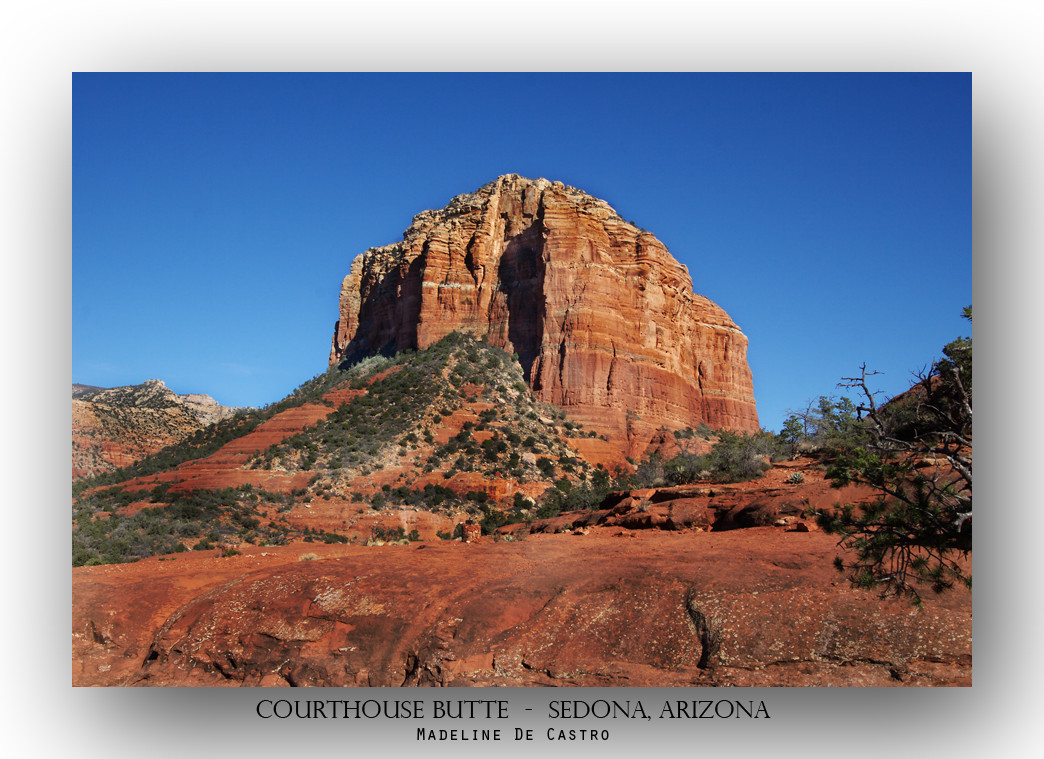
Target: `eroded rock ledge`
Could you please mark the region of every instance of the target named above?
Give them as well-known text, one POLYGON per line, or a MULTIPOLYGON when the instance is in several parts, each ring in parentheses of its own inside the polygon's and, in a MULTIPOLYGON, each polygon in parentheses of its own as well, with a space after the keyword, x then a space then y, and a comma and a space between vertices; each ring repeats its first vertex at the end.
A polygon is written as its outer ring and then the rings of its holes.
POLYGON ((516 542, 423 543, 406 546, 319 545, 247 548, 243 556, 179 555, 175 561, 146 560, 130 565, 87 567, 73 572, 73 681, 74 685, 389 686, 431 685, 570 686, 838 685, 849 686, 971 685, 971 593, 963 589, 926 599, 924 608, 850 588, 831 567, 837 539, 819 532, 801 533, 770 527, 704 533, 646 530, 620 535, 620 528, 595 527, 587 535, 535 534, 516 542))

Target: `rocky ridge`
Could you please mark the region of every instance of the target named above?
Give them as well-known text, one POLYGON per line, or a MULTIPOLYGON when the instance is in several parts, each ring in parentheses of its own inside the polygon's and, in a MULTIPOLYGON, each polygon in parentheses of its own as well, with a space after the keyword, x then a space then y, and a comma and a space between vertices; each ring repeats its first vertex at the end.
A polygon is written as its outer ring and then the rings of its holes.
POLYGON ((366 540, 374 528, 419 530, 425 539, 435 539, 437 531, 452 532, 461 521, 489 516, 490 510, 519 519, 531 518, 541 495, 555 484, 566 489, 599 479, 607 484, 610 470, 631 468, 625 459, 558 409, 536 401, 522 380, 520 367, 506 353, 465 335, 451 334, 429 349, 391 359, 374 357, 344 372, 335 369, 310 381, 288 398, 266 410, 238 415, 87 490, 74 506, 75 521, 81 526, 73 535, 75 563, 129 561, 174 550, 179 542, 189 548, 249 532, 243 521, 210 512, 205 526, 185 517, 183 500, 195 493, 236 490, 223 500, 223 509, 247 508, 255 524, 251 540, 284 542, 316 531, 336 533, 339 539, 366 540), (135 535, 131 546, 115 538, 135 535))
POLYGON ((160 379, 150 379, 138 385, 104 388, 72 384, 72 475, 74 480, 116 470, 186 438, 204 427, 232 416, 238 409, 222 406, 206 394, 175 394, 160 379))
POLYGON ((370 249, 355 259, 341 286, 340 309, 330 356, 331 365, 378 353, 424 348, 455 330, 466 331, 518 356, 526 381, 539 400, 558 405, 579 421, 640 453, 649 437, 663 426, 674 429, 701 424, 737 431, 758 430, 751 373, 746 361, 747 339, 728 315, 708 298, 695 294, 689 273, 654 235, 625 221, 605 202, 559 182, 506 175, 470 194, 458 195, 443 209, 419 213, 399 243, 370 249))

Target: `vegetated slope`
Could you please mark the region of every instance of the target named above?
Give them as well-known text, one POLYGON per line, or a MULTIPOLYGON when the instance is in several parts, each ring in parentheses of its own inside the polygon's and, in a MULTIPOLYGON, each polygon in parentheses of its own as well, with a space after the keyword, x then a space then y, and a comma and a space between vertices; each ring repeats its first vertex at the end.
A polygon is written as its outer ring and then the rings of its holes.
POLYGON ((102 388, 76 384, 72 385, 72 476, 74 480, 116 470, 180 441, 209 425, 230 417, 237 410, 222 406, 209 396, 201 394, 176 395, 159 380, 148 380, 140 385, 111 388, 102 388))
POLYGON ((500 350, 455 332, 430 348, 393 359, 371 358, 344 371, 334 369, 304 385, 289 398, 268 409, 237 415, 123 471, 83 484, 112 486, 83 488, 74 504, 73 564, 111 563, 229 542, 280 544, 297 539, 344 540, 366 538, 376 528, 406 526, 401 515, 385 526, 378 512, 408 509, 426 537, 452 533, 459 523, 471 518, 490 529, 503 522, 533 517, 536 498, 554 484, 560 493, 596 480, 607 485, 610 475, 596 454, 580 455, 572 443, 594 439, 557 409, 536 401, 523 381, 517 360, 500 350), (417 521, 417 511, 431 515, 417 521))
POLYGON ((107 389, 98 386, 94 386, 77 383, 72 383, 72 398, 77 398, 94 393, 95 392, 107 389))

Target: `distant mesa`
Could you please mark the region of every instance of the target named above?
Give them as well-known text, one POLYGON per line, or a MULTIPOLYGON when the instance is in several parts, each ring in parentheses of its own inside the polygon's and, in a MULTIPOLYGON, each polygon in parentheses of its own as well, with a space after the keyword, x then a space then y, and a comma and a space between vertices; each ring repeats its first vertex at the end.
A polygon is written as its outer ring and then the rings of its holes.
POLYGON ((74 480, 116 470, 188 437, 208 425, 231 416, 237 409, 222 406, 207 394, 176 394, 159 379, 151 379, 137 385, 106 388, 72 383, 72 476, 74 480))
POLYGON ((399 243, 369 249, 354 260, 342 286, 330 360, 332 365, 376 354, 426 348, 454 330, 469 333, 518 356, 526 380, 538 399, 558 405, 588 427, 633 441, 648 440, 660 427, 677 428, 705 424, 718 429, 753 431, 759 429, 745 336, 722 308, 694 291, 690 274, 654 235, 625 221, 606 202, 559 182, 504 175, 470 194, 458 195, 443 209, 418 213, 399 243))

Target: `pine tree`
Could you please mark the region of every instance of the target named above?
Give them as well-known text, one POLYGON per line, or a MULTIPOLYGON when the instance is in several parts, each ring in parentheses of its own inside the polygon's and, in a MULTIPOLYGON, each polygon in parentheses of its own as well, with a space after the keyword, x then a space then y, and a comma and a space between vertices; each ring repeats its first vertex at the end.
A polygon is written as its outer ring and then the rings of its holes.
MULTIPOLYGON (((858 408, 860 434, 849 438, 857 443, 837 446, 828 474, 835 488, 856 482, 871 486, 881 495, 871 504, 859 507, 848 505, 833 513, 816 512, 818 523, 825 530, 841 536, 841 543, 854 557, 848 561, 839 558, 835 563, 859 586, 912 597, 919 604, 921 597, 916 586, 926 584, 938 593, 959 582, 971 587, 971 578, 962 560, 972 549, 972 338, 963 336, 944 346, 943 357, 918 374, 917 383, 905 394, 879 406, 867 382, 873 374, 863 366, 859 377, 845 378, 843 386, 859 390, 863 398, 858 408)), ((969 306, 962 315, 971 322, 972 312, 969 306)))

